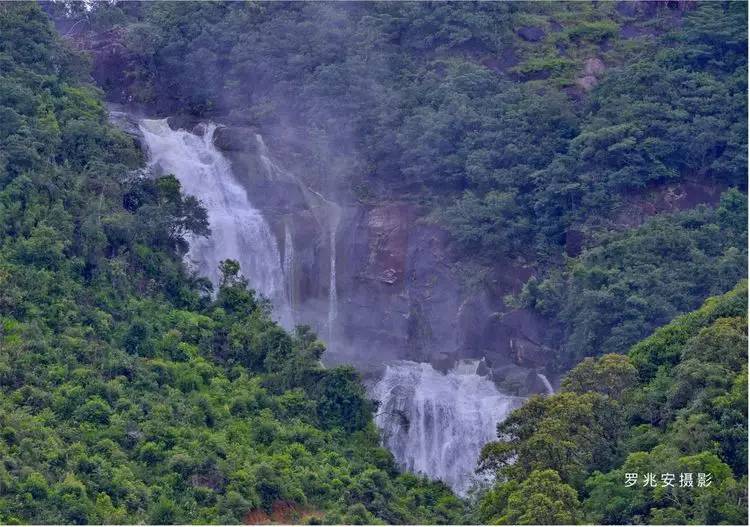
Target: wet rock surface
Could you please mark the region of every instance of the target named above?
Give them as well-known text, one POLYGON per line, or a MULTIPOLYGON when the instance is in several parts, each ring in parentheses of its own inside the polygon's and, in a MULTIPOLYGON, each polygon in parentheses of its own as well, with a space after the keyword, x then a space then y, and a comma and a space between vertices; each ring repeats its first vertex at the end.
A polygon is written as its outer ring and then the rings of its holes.
POLYGON ((282 247, 285 229, 291 229, 294 258, 293 297, 297 323, 310 323, 330 345, 325 360, 329 363, 354 363, 361 371, 376 370, 389 360, 403 359, 432 363, 437 370, 446 371, 462 358, 487 359, 487 373, 497 365, 515 364, 527 373, 543 365, 549 350, 540 346, 543 321, 535 319, 531 314, 513 315, 499 323, 496 313, 505 309, 501 300, 506 293, 517 291, 529 272, 511 268, 498 269, 493 290, 469 290, 464 272, 458 264, 447 232, 423 218, 424 212, 415 204, 396 201, 368 204, 340 197, 341 217, 336 235, 336 318, 333 327, 328 327, 330 306, 331 242, 324 213, 304 198, 300 181, 271 179, 260 165, 257 147, 242 137, 232 138, 232 134, 248 134, 253 131, 237 127, 225 127, 216 146, 230 145, 226 153, 256 206, 263 210, 282 247), (235 148, 243 144, 250 144, 245 150, 235 148))

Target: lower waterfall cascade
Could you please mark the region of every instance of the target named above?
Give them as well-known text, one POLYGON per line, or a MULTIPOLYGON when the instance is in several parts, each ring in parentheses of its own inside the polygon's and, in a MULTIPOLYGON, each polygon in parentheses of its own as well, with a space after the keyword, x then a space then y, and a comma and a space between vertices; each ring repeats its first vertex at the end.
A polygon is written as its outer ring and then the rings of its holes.
POLYGON ((460 494, 466 494, 477 479, 474 472, 479 454, 484 444, 496 439, 496 425, 523 402, 522 398, 502 394, 490 379, 477 373, 478 361, 462 360, 456 367, 444 374, 425 363, 398 361, 387 365, 383 378, 374 386, 373 395, 380 403, 376 416, 376 423, 382 432, 384 444, 393 454, 399 464, 408 470, 442 480, 460 494))

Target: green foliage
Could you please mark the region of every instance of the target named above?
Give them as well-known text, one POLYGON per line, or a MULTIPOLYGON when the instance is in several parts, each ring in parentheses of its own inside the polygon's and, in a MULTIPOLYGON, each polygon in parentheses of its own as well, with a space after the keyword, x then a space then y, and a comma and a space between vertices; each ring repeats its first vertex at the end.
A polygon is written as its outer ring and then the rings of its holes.
POLYGON ((597 359, 587 358, 566 374, 562 387, 566 391, 578 393, 593 392, 598 392, 616 400, 621 400, 627 390, 633 387, 637 379, 637 370, 628 357, 616 354, 609 354, 597 359))
POLYGON ((578 524, 581 517, 579 510, 581 506, 574 488, 561 482, 559 475, 553 470, 533 471, 527 480, 520 484, 516 480, 497 485, 485 493, 479 503, 477 521, 482 524, 538 525, 559 524, 578 524))
POLYGON ((535 397, 497 426, 499 441, 484 446, 479 468, 497 475, 501 482, 481 496, 477 513, 483 522, 522 523, 528 515, 535 523, 574 523, 635 524, 639 523, 738 524, 747 523, 747 282, 742 283, 725 295, 709 299, 698 311, 683 315, 631 348, 629 355, 606 355, 598 359, 587 358, 570 372, 562 384, 562 392, 546 398, 535 397), (683 486, 643 485, 641 479, 633 486, 625 486, 625 474, 674 474, 702 472, 712 474, 711 486, 683 486), (583 506, 584 517, 554 515, 574 513, 579 498, 583 506), (545 489, 540 497, 529 498, 536 486, 545 489), (540 474, 545 474, 545 484, 539 484, 540 474))
POLYGON ((369 421, 373 408, 359 380, 359 376, 352 367, 336 367, 316 387, 317 397, 320 401, 318 405, 318 413, 320 420, 328 426, 336 426, 341 427, 351 432, 363 428, 369 421))
MULTIPOLYGON (((166 110, 260 126, 265 130, 305 131, 297 155, 308 183, 321 188, 353 189, 368 199, 412 199, 432 209, 430 217, 446 228, 469 263, 496 268, 510 260, 535 271, 520 301, 560 324, 545 343, 559 351, 554 366, 564 371, 584 357, 622 351, 678 315, 698 307, 706 297, 725 291, 746 273, 747 75, 747 5, 741 2, 701 3, 676 12, 670 3, 618 6, 611 2, 364 3, 165 3, 108 6, 98 2, 87 17, 93 28, 109 25, 122 35, 124 73, 112 95, 125 93, 166 110), (629 212, 654 194, 675 192, 695 184, 714 194, 730 188, 716 210, 697 209, 660 217, 630 233, 629 212), (567 265, 566 242, 580 236, 584 252, 567 265), (590 92, 575 83, 586 76, 597 78, 590 92), (538 36, 527 42, 519 30, 526 25, 538 36), (208 76, 212 82, 193 82, 208 76)), ((27 163, 39 153, 26 152, 27 163)), ((42 230, 38 240, 50 240, 42 230)))
POLYGON ((734 293, 708 299, 700 309, 680 317, 673 323, 657 330, 653 335, 634 346, 630 353, 631 358, 643 377, 648 380, 653 378, 659 366, 676 364, 680 358, 683 348, 691 338, 697 338, 701 330, 719 318, 740 316, 742 307, 746 304, 747 284, 743 281, 734 293))
POLYGON ((533 397, 522 407, 498 425, 498 436, 505 438, 502 442, 489 444, 484 447, 480 460, 480 469, 493 472, 517 480, 524 480, 536 469, 551 468, 567 483, 579 487, 589 472, 605 466, 616 459, 618 444, 625 417, 621 406, 617 401, 596 392, 586 392, 582 394, 567 392, 550 398, 533 397))
MULTIPOLYGON (((695 310, 707 296, 725 291, 746 273, 747 174, 747 6, 740 2, 702 3, 685 11, 675 32, 669 5, 624 16, 613 3, 409 3, 101 2, 88 5, 63 2, 44 6, 118 40, 124 61, 122 75, 104 79, 102 89, 173 111, 286 130, 305 129, 310 145, 298 154, 309 175, 369 197, 415 199, 430 204, 468 258, 487 265, 513 258, 537 267, 519 300, 561 324, 549 339, 562 344, 556 366, 566 368, 591 355, 570 372, 559 395, 532 399, 498 427, 501 439, 484 447, 480 466, 501 478, 478 502, 478 521, 510 523, 746 523, 747 446, 746 285, 695 310), (622 221, 622 203, 642 199, 645 193, 690 182, 726 191, 719 205, 661 216, 630 231, 622 221), (623 487, 626 471, 712 471, 715 486, 693 492, 623 487), (575 86, 588 58, 601 58, 606 68, 591 93, 575 86), (569 261, 562 253, 568 235, 578 232, 584 237, 583 252, 569 261), (540 28, 540 40, 526 43, 516 32, 522 24, 540 28), (629 28, 657 34, 627 41, 618 34, 629 28)), ((370 405, 357 374, 348 368, 323 369, 318 363, 325 346, 305 327, 290 335, 271 321, 268 302, 251 290, 236 262, 222 262, 220 286, 214 297, 206 280, 187 274, 182 263, 187 235, 208 235, 207 215, 195 198, 183 195, 176 177, 141 177, 142 155, 131 139, 107 125, 100 92, 85 82, 85 61, 60 42, 36 4, 0 4, 0 468, 0 523, 239 523, 250 513, 269 513, 278 503, 294 504, 300 520, 355 523, 459 523, 465 506, 442 485, 397 471, 389 454, 379 446, 370 405)))
POLYGON ((723 196, 718 209, 697 208, 693 211, 658 217, 639 228, 604 238, 598 246, 588 250, 570 262, 564 275, 553 275, 541 281, 533 279, 526 284, 520 298, 523 304, 560 320, 564 337, 559 360, 562 367, 574 363, 582 357, 622 351, 681 313, 697 308, 702 299, 728 289, 747 273, 746 223, 748 218, 746 198, 736 190, 730 190, 723 196))
MULTIPOLYGON (((553 470, 533 471, 527 479, 513 489, 508 489, 507 500, 497 517, 488 518, 488 523, 512 525, 538 525, 575 524, 579 522, 580 514, 580 504, 575 489, 563 483, 557 473, 553 470)), ((504 493, 501 485, 499 492, 504 493)), ((514 485, 510 482, 507 486, 514 485)))
MULTIPOLYGON (((154 179, 140 174, 141 154, 132 140, 108 126, 98 92, 83 81, 77 59, 53 34, 45 15, 35 3, 0 4, 0 153, 0 510, 0 523, 240 523, 250 513, 269 511, 280 503, 292 504, 302 521, 323 517, 341 522, 460 523, 465 505, 442 484, 399 474, 389 453, 381 448, 372 419, 372 408, 357 375, 348 368, 324 369, 318 362, 325 347, 306 326, 289 335, 271 320, 268 303, 250 290, 236 262, 222 262, 222 285, 213 297, 206 280, 188 275, 182 262, 188 236, 209 234, 206 213, 195 198, 184 195, 173 175, 154 179)), ((99 18, 102 25, 127 16, 99 18)))
POLYGON ((615 22, 607 20, 605 21, 600 21, 584 22, 574 26, 566 31, 567 37, 572 40, 579 40, 600 41, 608 38, 613 37, 617 34, 619 27, 615 22))

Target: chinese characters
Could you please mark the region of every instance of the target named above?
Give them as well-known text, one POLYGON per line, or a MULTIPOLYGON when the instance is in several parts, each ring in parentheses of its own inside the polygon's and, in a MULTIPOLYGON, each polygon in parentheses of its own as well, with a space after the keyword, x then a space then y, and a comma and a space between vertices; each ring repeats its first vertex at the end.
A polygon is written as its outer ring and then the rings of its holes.
POLYGON ((665 473, 661 474, 649 473, 642 474, 636 473, 625 473, 625 487, 631 487, 639 485, 643 487, 678 487, 683 488, 702 487, 700 488, 709 487, 712 483, 712 474, 699 472, 693 480, 694 473, 665 473))

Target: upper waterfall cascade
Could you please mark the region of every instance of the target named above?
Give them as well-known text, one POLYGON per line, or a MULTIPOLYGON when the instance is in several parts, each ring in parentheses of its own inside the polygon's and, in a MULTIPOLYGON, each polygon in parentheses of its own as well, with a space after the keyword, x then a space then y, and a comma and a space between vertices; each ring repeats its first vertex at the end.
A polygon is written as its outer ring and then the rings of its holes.
POLYGON ((446 374, 437 371, 430 364, 407 361, 398 361, 387 366, 383 377, 374 387, 374 396, 381 403, 375 420, 382 431, 385 445, 392 451, 397 461, 406 469, 440 479, 462 494, 468 491, 475 480, 474 471, 480 451, 484 444, 496 439, 496 425, 522 402, 521 398, 501 394, 491 380, 476 373, 479 361, 464 360, 446 374))
POLYGON ((286 291, 282 263, 276 241, 261 213, 252 205, 245 189, 234 178, 230 163, 214 145, 213 138, 216 125, 212 123, 203 125, 202 133, 195 134, 185 130, 172 130, 165 119, 156 120, 144 119, 139 124, 149 155, 149 165, 159 173, 174 174, 180 182, 185 193, 196 196, 207 210, 211 233, 209 237, 195 237, 190 239, 188 258, 200 274, 209 277, 215 285, 219 282, 218 264, 224 259, 234 259, 240 262, 242 272, 252 287, 267 296, 273 303, 277 317, 289 328, 291 317, 286 291))

